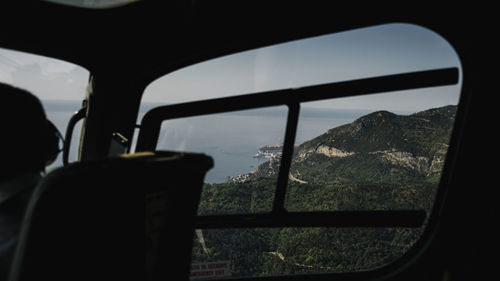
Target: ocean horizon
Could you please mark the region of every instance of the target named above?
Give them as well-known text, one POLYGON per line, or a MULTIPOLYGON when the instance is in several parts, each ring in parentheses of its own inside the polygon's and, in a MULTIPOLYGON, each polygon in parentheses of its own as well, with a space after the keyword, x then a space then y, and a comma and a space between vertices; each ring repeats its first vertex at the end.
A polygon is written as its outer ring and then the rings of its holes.
MULTIPOLYGON (((259 149, 267 145, 283 144, 288 110, 286 106, 272 107, 178 119, 168 120, 163 122, 156 150, 184 151, 202 153, 213 157, 215 166, 206 174, 205 183, 222 183, 239 175, 248 173, 269 159, 263 158, 254 158, 259 149)), ((300 114, 295 144, 299 144, 316 137, 335 127, 350 123, 362 116, 373 111, 371 110, 327 109, 323 108, 302 107, 300 114)), ((47 114, 48 119, 52 121, 64 136, 68 120, 81 107, 81 101, 42 101, 47 114)), ((77 154, 81 125, 77 124, 71 141, 70 162, 75 161, 77 154)), ((147 111, 165 103, 147 103, 140 108, 138 123, 147 111)), ((62 166, 62 154, 58 158, 48 169, 62 166)), ((131 145, 135 146, 135 135, 131 145)))

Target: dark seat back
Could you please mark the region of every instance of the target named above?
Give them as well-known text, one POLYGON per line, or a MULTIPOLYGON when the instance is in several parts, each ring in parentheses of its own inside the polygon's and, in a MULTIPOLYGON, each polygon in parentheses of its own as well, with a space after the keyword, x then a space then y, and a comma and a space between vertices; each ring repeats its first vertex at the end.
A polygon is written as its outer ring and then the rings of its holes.
POLYGON ((212 159, 204 155, 161 152, 151 155, 109 159, 104 161, 72 164, 50 173, 37 187, 30 202, 10 276, 10 281, 45 280, 168 280, 187 280, 189 276, 190 259, 194 230, 194 220, 206 171, 212 167, 212 159))

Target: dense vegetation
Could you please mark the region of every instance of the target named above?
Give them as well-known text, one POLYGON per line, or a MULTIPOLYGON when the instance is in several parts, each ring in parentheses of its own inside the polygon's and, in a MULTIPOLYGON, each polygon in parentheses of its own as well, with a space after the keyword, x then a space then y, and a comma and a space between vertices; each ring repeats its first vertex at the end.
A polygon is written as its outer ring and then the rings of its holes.
MULTIPOLYGON (((401 116, 381 111, 364 116, 350 124, 332 129, 322 135, 299 146, 294 155, 286 200, 286 209, 293 211, 424 209, 431 210, 451 132, 456 107, 449 106, 417 113, 409 116, 401 116)), ((264 229, 235 229, 203 230, 204 245, 195 237, 193 255, 193 262, 230 260, 233 276, 252 276, 317 272, 335 272, 365 270, 381 266, 398 258, 416 242, 423 229, 385 228, 268 228, 264 229)), ((258 167, 245 181, 205 185, 199 209, 199 215, 270 212, 272 207, 278 164, 267 162, 258 167)))

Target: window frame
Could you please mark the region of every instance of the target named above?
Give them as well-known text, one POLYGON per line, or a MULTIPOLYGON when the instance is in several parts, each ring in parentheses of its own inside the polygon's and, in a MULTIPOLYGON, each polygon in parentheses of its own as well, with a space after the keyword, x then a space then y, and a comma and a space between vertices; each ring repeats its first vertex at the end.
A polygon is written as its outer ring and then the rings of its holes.
MULTIPOLYGON (((137 152, 151 150, 155 150, 162 122, 167 120, 274 106, 287 105, 288 114, 281 162, 272 211, 268 213, 252 214, 198 216, 195 225, 196 229, 285 227, 396 227, 419 228, 425 224, 422 234, 412 247, 401 257, 381 267, 359 272, 334 272, 307 274, 308 278, 319 280, 331 279, 332 275, 339 279, 357 277, 363 279, 397 272, 426 247, 430 246, 431 236, 435 234, 451 179, 454 161, 457 157, 458 136, 465 121, 465 97, 463 82, 449 145, 435 200, 432 209, 428 214, 423 210, 345 211, 313 212, 290 212, 285 209, 285 196, 288 183, 288 176, 294 148, 294 143, 301 103, 314 101, 434 87, 458 85, 460 80, 465 81, 459 67, 448 67, 337 82, 297 88, 293 88, 181 103, 156 107, 145 114, 138 128, 140 129, 136 147, 137 152)), ((303 274, 295 275, 229 278, 229 280, 251 279, 264 280, 302 280, 303 274)))
POLYGON ((459 69, 455 67, 414 72, 325 84, 300 88, 280 90, 177 104, 157 107, 146 113, 142 120, 136 150, 137 152, 155 150, 159 135, 162 122, 166 120, 249 109, 254 109, 271 106, 284 105, 288 106, 288 114, 281 161, 272 212, 268 214, 223 215, 209 216, 199 216, 196 224, 197 228, 238 227, 314 226, 322 226, 345 227, 349 226, 394 227, 419 227, 424 223, 426 215, 424 210, 378 211, 357 211, 347 212, 343 211, 325 212, 289 212, 285 210, 285 197, 288 180, 288 176, 294 148, 294 143, 300 109, 300 103, 320 100, 403 90, 452 85, 456 85, 459 81, 459 69))

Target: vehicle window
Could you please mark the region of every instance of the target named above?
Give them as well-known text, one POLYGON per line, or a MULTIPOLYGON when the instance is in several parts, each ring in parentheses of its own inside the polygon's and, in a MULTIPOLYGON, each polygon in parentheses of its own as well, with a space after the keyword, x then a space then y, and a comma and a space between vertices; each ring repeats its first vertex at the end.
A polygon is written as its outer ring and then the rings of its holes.
POLYGON ((151 83, 144 92, 141 107, 143 112, 155 104, 170 104, 274 90, 300 87, 341 81, 438 68, 457 65, 458 58, 447 42, 437 34, 425 28, 408 24, 387 24, 289 42, 230 55, 189 66, 163 76, 151 83))
POLYGON ((435 202, 460 98, 461 78, 460 60, 448 42, 430 30, 410 24, 387 24, 295 41, 227 56, 188 67, 169 74, 153 82, 144 93, 142 115, 148 107, 167 105, 166 111, 186 102, 198 101, 198 106, 217 104, 223 112, 225 105, 230 112, 217 114, 237 123, 238 131, 215 117, 216 109, 208 115, 164 118, 156 148, 204 152, 214 157, 219 180, 207 176, 199 208, 199 221, 194 241, 192 279, 314 273, 332 273, 371 270, 388 264, 403 256, 418 240, 423 232, 435 202), (338 227, 330 226, 329 215, 392 213, 401 210, 423 214, 421 223, 409 227, 405 225, 364 227, 347 223, 338 227), (256 109, 239 112, 237 102, 248 100, 246 94, 253 94, 256 106, 272 104, 265 97, 276 101, 273 105, 288 105, 279 122, 256 109), (251 166, 245 165, 253 153, 247 153, 247 159, 236 158, 221 160, 210 147, 228 147, 236 151, 251 151, 255 153, 273 155, 251 166), (415 87, 398 84, 414 74, 419 84, 429 72, 457 74, 453 81, 415 87), (279 210, 279 196, 284 196, 282 216, 288 216, 287 226, 270 223, 279 210), (228 221, 234 228, 211 222, 225 217, 212 217, 219 214, 234 214, 228 221), (248 119, 230 117, 240 114, 250 116, 249 111, 261 117, 257 126, 248 119), (196 135, 191 133, 193 119, 206 121, 196 135), (215 135, 208 145, 196 142, 203 136, 215 135), (188 132, 183 135, 173 133, 180 129, 166 127, 169 123, 188 132), (249 219, 262 222, 247 228, 249 219), (207 100, 215 98, 227 98, 215 103, 207 100), (319 218, 314 225, 306 218, 319 218), (267 130, 268 126, 282 126, 275 130, 267 130), (237 214, 265 214, 242 217, 237 214), (364 92, 357 87, 372 88, 364 92), (192 146, 178 146, 181 142, 192 146))
POLYGON ((211 156, 217 164, 205 177, 205 185, 202 194, 203 198, 212 198, 209 203, 198 211, 205 215, 211 214, 267 212, 271 210, 273 189, 276 183, 274 175, 269 174, 277 172, 270 167, 279 167, 279 163, 287 114, 286 106, 268 108, 209 115, 163 121, 157 149, 164 150, 200 152, 211 156), (264 162, 268 163, 268 169, 257 174, 252 172, 264 162), (231 187, 237 185, 243 187, 236 190, 231 187), (244 187, 249 181, 253 182, 248 187, 244 187), (261 180, 263 176, 271 178, 261 180))
POLYGON ((430 212, 438 186, 449 144, 457 107, 458 93, 452 93, 443 88, 431 88, 431 89, 389 93, 305 103, 299 120, 296 140, 297 144, 289 175, 289 184, 286 207, 290 211, 380 210, 409 209, 423 209, 430 212), (374 103, 376 100, 393 102, 385 105, 374 103), (322 126, 321 132, 311 132, 316 126, 322 126))
MULTIPOLYGON (((81 108, 89 76, 89 72, 82 67, 71 63, 56 59, 37 55, 0 48, 0 82, 6 83, 29 91, 40 99, 45 110, 48 119, 52 121, 61 133, 65 136, 66 126, 73 113, 81 108)), ((76 155, 80 130, 79 125, 76 126, 72 141, 70 155, 70 159, 76 159, 76 155)), ((51 166, 47 167, 47 170, 63 165, 61 152, 57 159, 51 166)))

